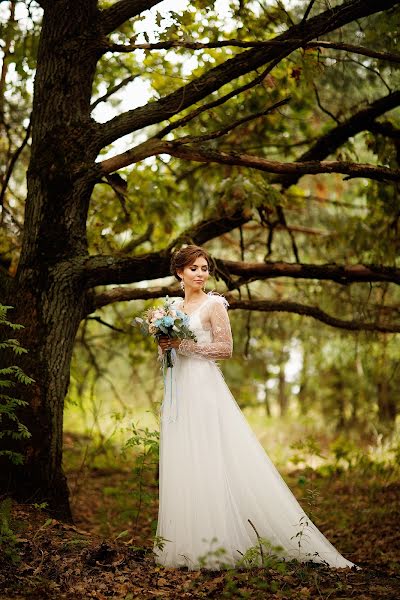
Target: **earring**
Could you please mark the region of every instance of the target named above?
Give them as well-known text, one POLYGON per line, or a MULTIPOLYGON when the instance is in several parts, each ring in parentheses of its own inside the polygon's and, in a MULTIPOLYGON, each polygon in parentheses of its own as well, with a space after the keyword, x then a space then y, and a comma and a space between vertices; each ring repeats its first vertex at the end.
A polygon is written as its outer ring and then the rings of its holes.
POLYGON ((183 292, 185 288, 183 278, 182 278, 179 283, 182 290, 183 292))

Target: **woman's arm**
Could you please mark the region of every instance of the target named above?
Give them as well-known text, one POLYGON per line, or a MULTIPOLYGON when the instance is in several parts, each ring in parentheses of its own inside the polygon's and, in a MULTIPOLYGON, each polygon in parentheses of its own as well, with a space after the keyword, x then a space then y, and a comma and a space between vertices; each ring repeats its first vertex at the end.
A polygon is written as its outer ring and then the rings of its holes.
POLYGON ((221 297, 216 296, 210 304, 209 311, 210 309, 209 318, 211 324, 212 336, 213 341, 209 343, 198 343, 191 340, 181 340, 177 350, 179 354, 189 356, 193 355, 211 359, 215 359, 230 358, 232 355, 233 343, 231 329, 228 314, 221 297))

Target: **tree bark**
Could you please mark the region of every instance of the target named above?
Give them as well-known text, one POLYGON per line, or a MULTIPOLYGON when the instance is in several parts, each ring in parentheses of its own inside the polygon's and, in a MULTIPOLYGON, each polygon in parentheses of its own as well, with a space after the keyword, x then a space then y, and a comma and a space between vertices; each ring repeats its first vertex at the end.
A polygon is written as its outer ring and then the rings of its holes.
POLYGON ((29 285, 16 285, 17 294, 8 298, 8 303, 16 308, 9 313, 14 322, 22 323, 25 327, 18 335, 21 344, 28 349, 28 353, 18 358, 18 364, 35 382, 28 386, 18 386, 15 396, 29 402, 19 416, 31 435, 29 439, 11 441, 8 437, 0 440, 0 447, 15 450, 24 456, 24 465, 14 465, 6 459, 0 459, 0 493, 7 493, 22 501, 33 502, 46 502, 56 518, 71 520, 66 479, 62 469, 63 401, 68 388, 70 363, 76 333, 83 314, 84 294, 79 290, 80 285, 66 265, 58 265, 47 270, 36 271, 38 279, 29 285))
POLYGON ((9 493, 24 501, 46 501, 56 517, 71 519, 66 480, 62 468, 62 445, 63 401, 68 388, 70 363, 76 332, 86 310, 85 305, 88 292, 73 261, 73 257, 87 255, 86 224, 87 212, 94 182, 81 165, 93 163, 97 155, 91 145, 94 128, 89 116, 92 83, 99 54, 97 0, 60 0, 55 3, 46 3, 39 47, 33 102, 31 159, 27 177, 28 191, 25 212, 25 224, 20 261, 15 279, 6 301, 15 308, 9 317, 25 326, 19 338, 29 353, 20 357, 19 364, 27 374, 35 379, 35 383, 27 387, 19 386, 15 393, 30 403, 19 416, 31 433, 31 439, 14 442, 15 449, 23 454, 25 461, 21 467, 4 461, 0 466, 0 493, 9 493))

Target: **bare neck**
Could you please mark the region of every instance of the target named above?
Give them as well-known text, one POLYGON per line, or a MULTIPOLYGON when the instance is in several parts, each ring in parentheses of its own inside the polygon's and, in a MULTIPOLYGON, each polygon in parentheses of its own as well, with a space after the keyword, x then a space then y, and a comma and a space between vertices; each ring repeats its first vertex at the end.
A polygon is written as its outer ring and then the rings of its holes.
POLYGON ((198 303, 202 301, 207 295, 206 293, 201 290, 195 291, 189 290, 185 290, 185 294, 183 302, 183 303, 186 307, 188 304, 193 305, 198 303))

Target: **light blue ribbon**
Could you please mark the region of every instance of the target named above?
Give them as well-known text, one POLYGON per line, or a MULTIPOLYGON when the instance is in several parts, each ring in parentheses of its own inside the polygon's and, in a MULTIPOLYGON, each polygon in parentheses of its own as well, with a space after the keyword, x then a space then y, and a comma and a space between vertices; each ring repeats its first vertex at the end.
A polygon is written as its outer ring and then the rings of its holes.
MULTIPOLYGON (((169 405, 169 412, 168 423, 176 422, 178 418, 178 407, 177 392, 176 377, 174 369, 177 367, 167 367, 167 359, 164 355, 162 364, 163 370, 164 392, 164 398, 163 402, 162 407, 164 411, 167 403, 167 379, 169 374, 169 405), (173 406, 175 409, 175 415, 173 415, 173 406)), ((177 354, 175 349, 172 349, 171 354, 172 364, 176 365, 177 354)))

